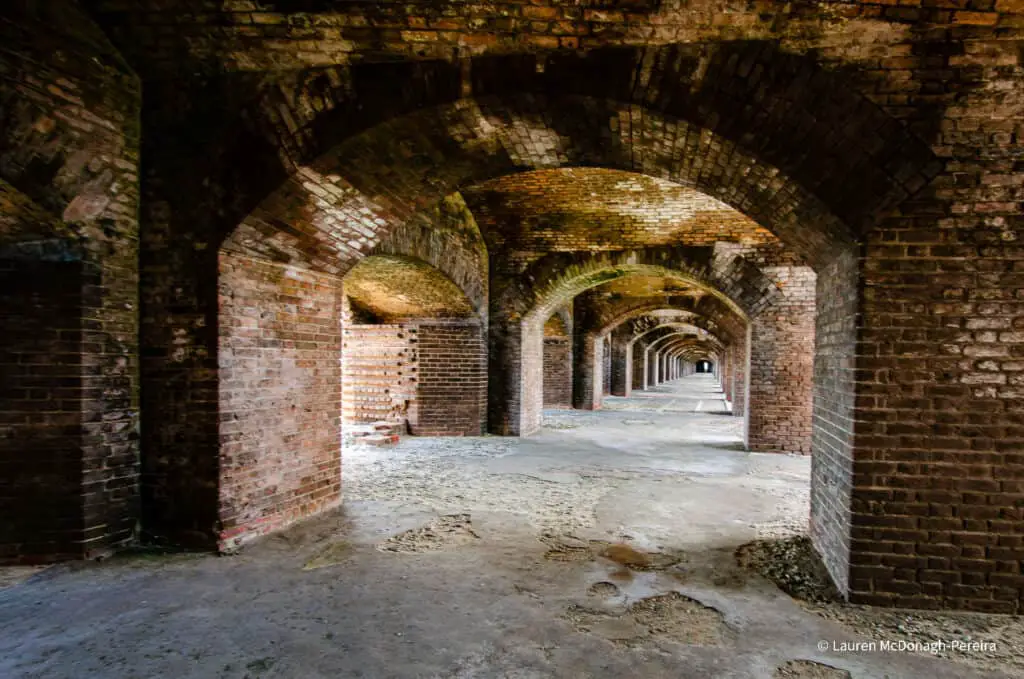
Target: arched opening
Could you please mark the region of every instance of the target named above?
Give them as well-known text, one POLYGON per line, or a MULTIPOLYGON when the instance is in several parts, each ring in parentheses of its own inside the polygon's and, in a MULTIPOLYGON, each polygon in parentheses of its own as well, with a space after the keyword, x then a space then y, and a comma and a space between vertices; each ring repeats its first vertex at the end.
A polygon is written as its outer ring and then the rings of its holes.
MULTIPOLYGON (((0 671, 103 674, 128 666, 147 676, 245 673, 434 676, 742 676, 755 666, 779 676, 977 676, 1018 659, 999 653, 957 659, 808 649, 808 640, 877 634, 883 613, 834 605, 797 607, 747 569, 827 592, 811 541, 842 595, 858 604, 1019 614, 1024 608, 1024 430, 1024 367, 1021 0, 754 3, 668 0, 492 3, 138 0, 11 0, 0 16, 0 561, 91 557, 135 543, 231 549, 324 511, 323 519, 263 541, 238 560, 167 554, 155 564, 132 555, 30 581, 0 592, 0 628, 17 630, 0 671), (494 432, 521 436, 409 437, 378 451, 341 437, 374 423, 419 435, 494 432), (163 653, 141 640, 175 639, 176 653, 163 653)), ((974 616, 956 616, 945 637, 971 633, 974 616)), ((986 618, 981 635, 1006 636, 986 618)))
MULTIPOLYGON (((603 75, 604 66, 586 56, 565 55, 521 75, 520 92, 487 94, 486 78, 472 83, 478 96, 418 110, 366 129, 328 148, 306 147, 298 171, 244 219, 223 247, 282 262, 304 262, 332 276, 346 272, 372 248, 376 235, 392 232, 452 192, 523 171, 596 165, 655 177, 710 195, 764 226, 820 273, 817 299, 829 301, 818 316, 815 383, 829 387, 816 398, 815 445, 829 451, 815 468, 822 474, 851 479, 852 441, 831 434, 852 418, 852 328, 857 302, 857 232, 907 192, 896 174, 915 184, 937 171, 930 151, 874 109, 862 106, 822 71, 822 83, 836 100, 851 104, 834 110, 856 111, 865 129, 880 130, 878 145, 854 145, 857 171, 830 174, 826 183, 815 156, 804 152, 815 140, 832 141, 836 126, 814 114, 819 97, 791 102, 780 69, 803 67, 767 52, 753 58, 762 63, 767 79, 755 98, 766 105, 737 109, 732 98, 749 86, 730 73, 717 71, 727 49, 713 59, 696 83, 691 74, 677 73, 681 98, 632 99, 633 85, 603 75), (885 148, 901 148, 898 174, 885 148), (416 158, 415 162, 381 165, 381 157, 416 158), (722 97, 716 87, 731 82, 737 90, 722 97)), ((492 431, 521 434, 537 429, 543 389, 541 380, 524 381, 518 365, 542 366, 544 320, 571 296, 546 309, 517 293, 536 265, 508 259, 509 269, 491 270, 490 363, 503 369, 490 379, 489 420, 492 431), (495 323, 495 309, 509 323, 495 323), (495 303, 522 298, 523 304, 495 303)), ((819 516, 815 535, 835 574, 845 572, 848 544, 835 536, 848 532, 848 516, 834 508, 848 505, 848 498, 828 496, 814 505, 819 516)), ((724 269, 712 271, 721 281, 742 280, 754 264, 741 257, 716 256, 713 248, 701 251, 707 263, 724 262, 724 269)), ((724 358, 739 370, 760 343, 747 342, 724 358)), ((729 293, 754 305, 769 289, 740 286, 729 293)), ((818 489, 847 487, 817 481, 818 489)))
POLYGON ((566 306, 554 312, 544 325, 543 368, 543 385, 542 408, 572 408, 573 365, 573 338, 571 309, 566 306))
POLYGON ((405 256, 374 255, 361 260, 342 280, 343 337, 342 356, 342 425, 344 434, 365 434, 367 442, 385 443, 404 432, 416 435, 480 435, 485 411, 486 378, 483 324, 467 295, 448 277, 424 261, 405 256))

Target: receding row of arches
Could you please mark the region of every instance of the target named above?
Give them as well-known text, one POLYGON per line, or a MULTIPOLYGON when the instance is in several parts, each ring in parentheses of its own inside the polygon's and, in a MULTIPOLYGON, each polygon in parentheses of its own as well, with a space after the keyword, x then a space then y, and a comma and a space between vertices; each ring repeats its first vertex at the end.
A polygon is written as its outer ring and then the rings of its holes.
MULTIPOLYGON (((944 169, 929 142, 846 82, 844 75, 772 44, 718 43, 497 56, 393 70, 373 63, 331 70, 337 86, 311 93, 323 79, 295 73, 239 97, 237 115, 208 128, 222 152, 210 155, 206 135, 171 151, 158 142, 160 130, 181 131, 208 99, 154 90, 121 120, 144 116, 146 169, 140 196, 124 197, 102 182, 61 181, 60 195, 15 172, 31 201, 12 200, 4 221, 41 223, 46 220, 16 207, 33 201, 58 206, 80 234, 47 227, 44 240, 77 245, 42 254, 4 241, 4 262, 57 259, 83 263, 61 268, 82 296, 67 325, 111 340, 81 343, 82 402, 62 400, 47 417, 78 424, 75 469, 84 474, 86 450, 124 480, 96 492, 75 543, 121 544, 137 522, 148 536, 227 549, 341 503, 344 420, 403 418, 414 433, 528 435, 540 428, 544 406, 587 408, 687 370, 711 367, 736 415, 745 417, 749 449, 814 453, 811 534, 841 590, 874 594, 875 575, 853 576, 851 554, 872 555, 891 548, 889 533, 871 532, 878 486, 916 490, 920 445, 886 426, 925 402, 935 431, 945 387, 963 397, 1005 405, 1012 383, 979 387, 989 378, 942 355, 950 327, 907 330, 927 346, 891 334, 878 299, 902 288, 886 251, 914 249, 915 221, 959 214, 959 206, 912 201, 944 169), (108 240, 133 201, 139 212, 138 256, 108 240), (889 220, 900 221, 890 240, 868 241, 889 220), (897 374, 923 352, 941 362, 897 374), (123 332, 97 331, 95 309, 123 332), (950 382, 934 390, 927 376, 950 382)), ((907 292, 899 323, 926 307, 907 292)), ((989 501, 984 493, 944 503, 975 509, 989 501)), ((922 590, 914 574, 881 578, 922 590)), ((896 536, 917 550, 925 539, 909 532, 896 536)), ((14 392, 33 394, 29 374, 14 392)), ((45 428, 27 416, 15 426, 45 428)), ((941 453, 955 460, 961 440, 941 453)))

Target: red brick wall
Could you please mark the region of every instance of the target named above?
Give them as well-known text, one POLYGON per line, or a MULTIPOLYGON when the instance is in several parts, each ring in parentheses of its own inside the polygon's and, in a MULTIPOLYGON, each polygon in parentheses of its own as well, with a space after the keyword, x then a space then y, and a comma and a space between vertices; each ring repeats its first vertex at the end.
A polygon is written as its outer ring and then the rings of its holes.
POLYGON ((348 423, 368 423, 378 421, 404 421, 414 428, 418 422, 417 385, 419 366, 419 328, 413 324, 392 324, 370 325, 346 323, 343 330, 344 343, 343 350, 342 402, 343 422, 348 423))
POLYGON ((341 286, 338 278, 225 252, 221 256, 220 408, 219 515, 221 549, 229 550, 253 538, 319 512, 340 503, 341 466, 341 380, 339 358, 341 350, 341 286))
POLYGON ((544 337, 544 358, 543 371, 544 389, 543 402, 544 408, 572 408, 572 347, 570 337, 544 337))
POLYGON ((486 350, 482 329, 478 324, 435 324, 421 322, 418 333, 419 375, 416 396, 419 414, 417 423, 412 428, 412 434, 438 436, 481 436, 486 430, 486 397, 487 393, 486 350))

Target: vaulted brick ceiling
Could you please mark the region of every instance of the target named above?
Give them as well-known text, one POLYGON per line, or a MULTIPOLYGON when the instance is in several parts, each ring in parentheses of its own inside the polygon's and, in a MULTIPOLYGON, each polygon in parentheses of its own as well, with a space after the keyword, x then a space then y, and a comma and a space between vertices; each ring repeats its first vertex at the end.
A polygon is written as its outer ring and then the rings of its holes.
POLYGON ((608 299, 623 298, 648 298, 668 296, 701 298, 707 293, 696 286, 674 279, 652 276, 628 276, 604 284, 593 289, 589 294, 595 297, 608 299))
POLYGON ((438 318, 467 317, 473 315, 473 307, 462 291, 441 272, 422 261, 406 257, 390 256, 372 256, 364 259, 348 273, 344 280, 344 291, 355 311, 371 316, 373 320, 387 322, 405 318, 438 318))
POLYGON ((491 248, 529 251, 604 250, 646 246, 680 244, 710 246, 719 240, 749 245, 778 242, 771 233, 743 214, 723 203, 698 191, 664 179, 618 170, 598 168, 564 168, 532 171, 503 177, 474 186, 462 192, 491 248))

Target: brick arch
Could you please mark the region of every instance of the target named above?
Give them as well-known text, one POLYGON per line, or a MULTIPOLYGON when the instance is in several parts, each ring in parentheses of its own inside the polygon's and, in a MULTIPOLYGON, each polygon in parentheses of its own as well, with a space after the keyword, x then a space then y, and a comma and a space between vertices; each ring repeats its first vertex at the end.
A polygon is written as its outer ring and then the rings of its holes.
POLYGON ((777 289, 766 279, 757 280, 766 287, 734 285, 729 280, 721 281, 707 266, 710 253, 706 248, 660 246, 656 247, 594 253, 561 252, 549 254, 537 260, 500 290, 496 290, 492 300, 492 315, 499 315, 510 321, 545 319, 581 293, 608 282, 629 276, 658 276, 681 282, 704 292, 733 314, 745 320, 750 311, 759 308, 764 298, 773 295, 777 289))
MULTIPOLYGON (((675 311, 689 315, 687 322, 717 336, 722 335, 722 339, 727 341, 734 336, 735 330, 743 324, 742 319, 732 315, 728 307, 721 306, 716 298, 712 298, 714 305, 704 305, 716 307, 716 311, 721 310, 721 315, 708 313, 706 308, 703 313, 695 309, 700 303, 694 303, 692 298, 683 298, 679 302, 670 297, 653 300, 642 300, 634 304, 617 305, 611 308, 610 318, 602 318, 602 323, 595 332, 599 335, 606 335, 628 322, 635 321, 642 325, 655 324, 646 331, 675 322, 669 318, 650 316, 653 312, 664 311, 675 311), (736 326, 724 321, 736 321, 736 326), (639 323, 648 318, 648 323, 639 323)), ((639 337, 642 333, 631 332, 634 339, 639 337)))
MULTIPOLYGON (((853 247, 858 229, 897 197, 910 193, 933 172, 931 152, 890 118, 842 87, 842 78, 765 45, 720 45, 706 53, 684 46, 648 51, 632 49, 550 57, 539 70, 536 57, 472 63, 469 77, 453 76, 459 86, 399 108, 387 96, 364 109, 362 125, 304 125, 296 134, 333 129, 346 136, 319 144, 317 133, 288 178, 235 225, 230 216, 260 197, 260 177, 248 177, 252 190, 242 183, 209 237, 218 239, 221 256, 240 255, 306 271, 326 288, 378 245, 380 241, 461 187, 529 169, 594 165, 657 176, 701 191, 750 216, 819 268, 853 247), (818 96, 792 98, 786 88, 796 78, 816 81, 818 96), (842 192, 821 182, 824 166, 832 166, 842 192), (745 76, 760 65, 761 86, 745 76), (834 148, 854 163, 834 163, 834 148)), ((210 388, 207 365, 199 361, 170 366, 159 376, 189 385, 171 406, 185 414, 196 407, 192 395, 210 388)), ((204 417, 214 428, 189 437, 200 446, 232 444, 233 454, 245 455, 247 442, 217 429, 217 417, 204 417)), ((216 465, 206 459, 208 485, 219 487, 216 465)), ((343 117, 363 104, 354 100, 331 111, 343 117)), ((531 428, 500 421, 499 430, 523 433, 531 428)), ((519 336, 514 361, 531 350, 519 336)), ((166 434, 190 419, 179 415, 166 434)), ((193 351, 201 360, 208 339, 193 351)), ((324 503, 337 500, 331 485, 324 503)))
MULTIPOLYGON (((341 273, 374 245, 377 238, 409 220, 424 207, 463 187, 522 170, 580 165, 592 165, 645 173, 693 187, 739 210, 772 231, 814 265, 820 266, 854 242, 854 229, 837 216, 831 205, 804 188, 798 177, 785 173, 783 166, 802 167, 802 160, 811 157, 804 139, 788 126, 764 130, 764 121, 750 130, 761 132, 794 157, 779 165, 769 164, 733 139, 716 133, 715 128, 649 108, 625 106, 620 101, 582 96, 515 95, 460 100, 386 121, 344 141, 298 169, 279 189, 266 198, 231 234, 226 246, 281 260, 301 262, 330 273, 341 273), (381 165, 381 157, 402 158, 407 162, 381 165)), ((893 192, 876 185, 876 198, 893 192)), ((845 210, 848 202, 845 193, 837 205, 845 210)), ((856 186, 857 178, 838 173, 856 186)))
MULTIPOLYGON (((543 323, 551 314, 581 293, 609 281, 633 275, 659 276, 679 281, 705 291, 738 317, 746 319, 747 315, 741 304, 721 291, 702 266, 710 255, 708 248, 659 247, 633 250, 592 253, 554 253, 540 258, 493 296, 491 305, 489 389, 488 400, 489 428, 492 433, 522 435, 540 428, 543 393, 543 323)), ((590 407, 601 398, 593 378, 601 372, 595 369, 574 371, 574 403, 579 407, 590 407)), ((573 349, 574 362, 596 360, 596 336, 592 333, 576 333, 576 344, 573 349)))
MULTIPOLYGON (((921 188, 941 168, 928 146, 848 83, 842 72, 823 70, 812 57, 791 54, 767 40, 599 49, 584 53, 518 54, 473 58, 457 63, 426 61, 415 64, 360 64, 295 75, 273 87, 252 107, 251 118, 263 121, 266 136, 278 141, 289 164, 324 171, 322 160, 348 141, 340 136, 354 131, 372 135, 372 127, 396 112, 421 119, 416 133, 432 130, 428 109, 458 106, 457 98, 487 100, 497 126, 519 127, 527 136, 520 142, 570 141, 552 145, 553 157, 579 155, 584 165, 601 165, 669 176, 677 173, 682 183, 719 189, 739 178, 729 170, 740 165, 754 172, 750 183, 763 182, 788 194, 799 186, 820 200, 818 206, 793 193, 789 203, 804 223, 812 216, 835 215, 825 229, 849 227, 852 234, 896 202, 921 188), (642 153, 645 140, 668 130, 670 154, 642 153), (682 162, 700 167, 672 172, 682 162)), ((726 201, 773 230, 783 214, 752 210, 762 200, 741 200, 751 192, 740 188, 726 201)), ((481 136, 471 123, 446 136, 458 142, 481 136)), ((507 160, 518 160, 526 146, 512 144, 507 160)), ((358 188, 356 177, 338 172, 358 188)), ((430 157, 413 152, 403 157, 430 157)))
MULTIPOLYGON (((686 334, 689 329, 705 329, 700 326, 689 321, 672 321, 657 326, 630 336, 629 342, 634 343, 656 332, 669 328, 672 332, 661 335, 657 338, 649 343, 649 345, 666 337, 676 334, 686 334)), ((721 347, 725 346, 723 339, 708 331, 710 336, 717 346, 721 347)))
POLYGON ((651 354, 672 356, 684 351, 688 351, 693 355, 713 356, 716 361, 723 351, 722 345, 713 339, 696 337, 691 333, 669 328, 656 339, 643 348, 649 358, 651 354))
POLYGON ((429 262, 414 256, 387 254, 375 254, 365 258, 348 272, 343 280, 345 301, 354 316, 371 323, 393 323, 416 319, 477 319, 479 311, 473 301, 455 280, 429 262))
POLYGON ((656 350, 677 341, 688 340, 708 345, 719 352, 722 348, 722 344, 715 339, 707 338, 702 338, 679 328, 671 328, 665 328, 665 331, 656 338, 650 341, 647 345, 647 350, 656 350))
POLYGON ((370 253, 372 255, 398 255, 415 258, 424 261, 451 279, 469 299, 486 324, 488 292, 489 287, 487 249, 479 228, 460 194, 456 193, 442 198, 429 215, 423 213, 383 236, 370 253))

